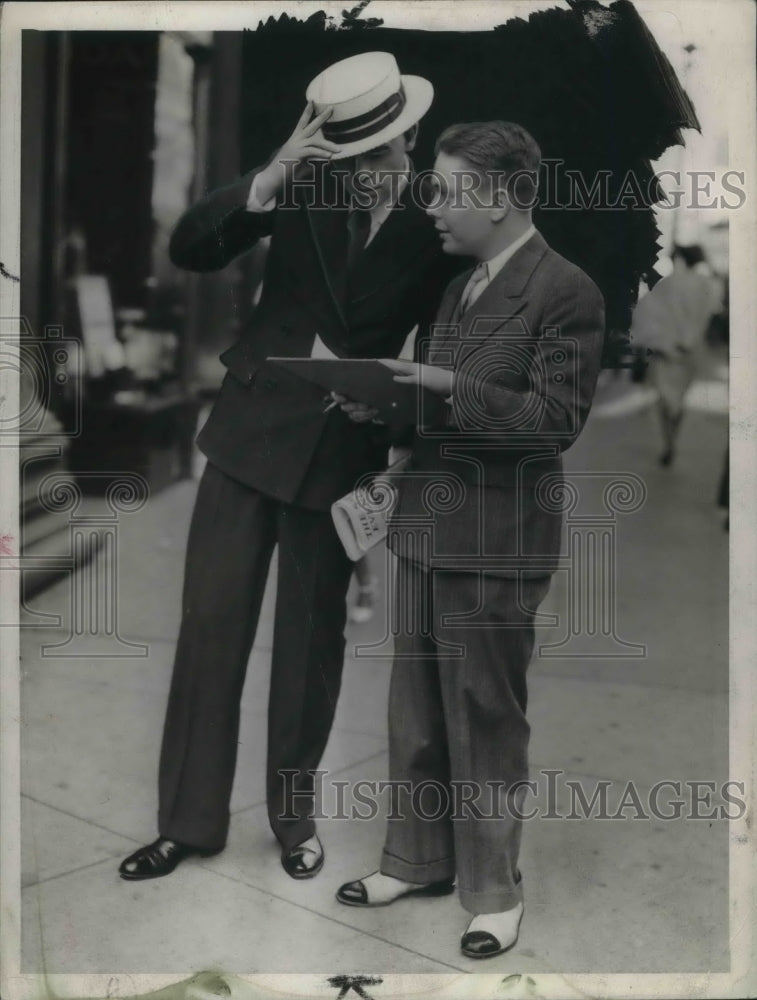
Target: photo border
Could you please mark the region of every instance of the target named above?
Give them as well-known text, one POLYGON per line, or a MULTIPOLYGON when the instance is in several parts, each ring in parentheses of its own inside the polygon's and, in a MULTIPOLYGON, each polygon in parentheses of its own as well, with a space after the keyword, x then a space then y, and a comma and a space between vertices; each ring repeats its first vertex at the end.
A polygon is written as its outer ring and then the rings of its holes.
MULTIPOLYGON (((386 974, 376 998, 428 996, 440 998, 512 996, 555 997, 744 997, 755 993, 755 852, 752 825, 755 785, 755 687, 757 531, 755 475, 755 401, 757 397, 757 366, 754 361, 757 306, 757 241, 755 235, 755 66, 754 61, 755 5, 745 0, 639 0, 634 4, 642 17, 653 8, 674 12, 683 4, 702 8, 699 16, 732 18, 732 46, 723 56, 722 71, 729 81, 728 126, 730 167, 745 171, 747 200, 730 218, 731 414, 730 439, 732 480, 730 517, 730 774, 749 776, 748 809, 743 818, 730 822, 730 974, 536 974, 520 977, 483 972, 441 976, 386 974)), ((285 12, 304 17, 320 9, 338 17, 346 4, 340 2, 188 3, 5 3, 0 16, 0 177, 0 256, 5 272, 0 283, 0 317, 19 317, 21 30, 242 30, 285 12)), ((20 973, 20 892, 19 629, 0 627, 0 775, 2 794, 0 814, 1 990, 6 1000, 35 1000, 42 997, 95 997, 140 995, 171 987, 163 996, 213 996, 213 981, 205 980, 187 988, 187 973, 164 974, 39 975, 20 973)), ((402 4, 414 28, 473 30, 495 7, 501 22, 538 8, 528 0, 461 3, 457 0, 418 0, 402 4)), ((228 975, 218 970, 235 997, 334 997, 325 975, 262 974, 250 976, 228 975)), ((18 543, 18 449, 14 441, 2 441, 1 453, 0 535, 18 543)), ((0 606, 4 617, 18 620, 18 550, 4 558, 0 581, 0 606)), ((7 408, 18 407, 18 384, 12 372, 0 371, 0 396, 7 408)), ((391 0, 373 0, 369 16, 379 16, 394 4, 391 0)))

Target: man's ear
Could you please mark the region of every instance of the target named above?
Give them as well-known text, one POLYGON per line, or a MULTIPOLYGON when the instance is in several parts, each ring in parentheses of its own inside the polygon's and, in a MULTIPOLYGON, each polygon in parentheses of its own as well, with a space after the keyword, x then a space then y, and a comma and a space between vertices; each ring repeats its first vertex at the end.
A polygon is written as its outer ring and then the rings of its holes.
POLYGON ((415 124, 403 134, 406 142, 406 149, 408 153, 413 150, 416 144, 418 132, 418 123, 415 124))
POLYGON ((494 188, 492 199, 492 207, 490 210, 490 217, 493 222, 501 222, 507 215, 511 207, 509 199, 504 186, 498 186, 494 188))

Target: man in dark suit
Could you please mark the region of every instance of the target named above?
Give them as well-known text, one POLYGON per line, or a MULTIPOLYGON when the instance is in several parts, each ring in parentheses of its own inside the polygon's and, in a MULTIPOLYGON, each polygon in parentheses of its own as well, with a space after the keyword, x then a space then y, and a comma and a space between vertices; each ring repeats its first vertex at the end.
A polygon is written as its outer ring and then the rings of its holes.
MULTIPOLYGON (((399 499, 390 534, 397 555, 396 606, 404 626, 396 637, 389 710, 390 778, 395 796, 379 871, 339 888, 337 899, 352 906, 385 905, 410 894, 440 895, 452 892, 456 875, 461 905, 474 916, 461 940, 462 953, 475 959, 502 953, 515 943, 523 910, 523 890, 518 861, 529 735, 526 674, 534 643, 534 619, 560 555, 562 471, 561 453, 575 441, 588 415, 600 365, 604 328, 604 304, 599 290, 582 271, 552 250, 532 225, 531 210, 540 158, 539 148, 527 131, 512 123, 494 122, 451 126, 437 142, 437 193, 430 208, 446 253, 473 255, 479 264, 452 281, 442 302, 429 346, 428 364, 386 361, 398 381, 424 385, 448 402, 440 418, 417 426, 408 470, 400 475, 399 499)), ((365 406, 342 404, 355 421, 372 415, 365 406)))
POLYGON ((126 858, 119 870, 124 879, 166 876, 189 854, 214 854, 225 846, 237 752, 241 694, 273 550, 278 544, 278 578, 268 713, 267 799, 270 824, 281 845, 283 867, 294 879, 318 873, 325 857, 313 823, 313 776, 328 740, 340 687, 344 650, 345 598, 352 570, 330 519, 330 504, 353 488, 358 477, 386 466, 387 441, 381 427, 353 423, 315 387, 266 362, 272 356, 398 357, 414 328, 427 329, 451 272, 429 221, 413 201, 410 158, 418 123, 434 97, 430 82, 401 74, 388 53, 366 53, 328 67, 308 87, 308 104, 290 139, 265 165, 206 197, 179 221, 170 244, 174 264, 193 271, 219 270, 266 235, 271 237, 261 297, 248 330, 221 358, 228 369, 218 399, 197 441, 208 460, 199 488, 189 535, 183 597, 183 614, 166 717, 159 772, 159 839, 126 858))

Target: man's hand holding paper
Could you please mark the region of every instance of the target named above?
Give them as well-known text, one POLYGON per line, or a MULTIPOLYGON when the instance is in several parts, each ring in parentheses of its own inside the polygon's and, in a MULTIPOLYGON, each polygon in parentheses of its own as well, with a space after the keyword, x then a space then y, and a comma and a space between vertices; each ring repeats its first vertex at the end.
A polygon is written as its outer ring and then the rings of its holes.
MULTIPOLYGON (((396 359, 379 359, 379 363, 395 372, 394 381, 402 384, 417 385, 446 399, 452 394, 453 371, 431 365, 396 359)), ((379 410, 368 405, 332 391, 331 396, 339 404, 341 409, 356 423, 377 422, 379 410)))
POLYGON ((376 422, 378 417, 378 409, 369 405, 351 400, 347 397, 336 392, 332 392, 331 397, 349 417, 353 422, 357 423, 376 422))
POLYGON ((445 398, 451 396, 453 380, 453 371, 433 365, 401 360, 381 359, 381 363, 395 372, 394 380, 400 383, 418 385, 445 398))

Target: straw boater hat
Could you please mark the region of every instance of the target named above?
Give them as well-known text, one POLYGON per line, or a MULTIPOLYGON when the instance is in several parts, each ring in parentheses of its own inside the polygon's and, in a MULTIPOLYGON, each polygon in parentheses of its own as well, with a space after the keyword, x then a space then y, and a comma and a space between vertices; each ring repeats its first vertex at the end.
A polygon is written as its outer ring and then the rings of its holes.
POLYGON ((394 56, 385 52, 368 52, 336 62, 320 73, 307 88, 306 99, 313 102, 315 115, 333 105, 333 113, 320 129, 324 138, 340 146, 342 150, 332 158, 339 159, 365 152, 396 138, 421 119, 433 101, 433 88, 430 82, 419 76, 401 75, 394 56))

